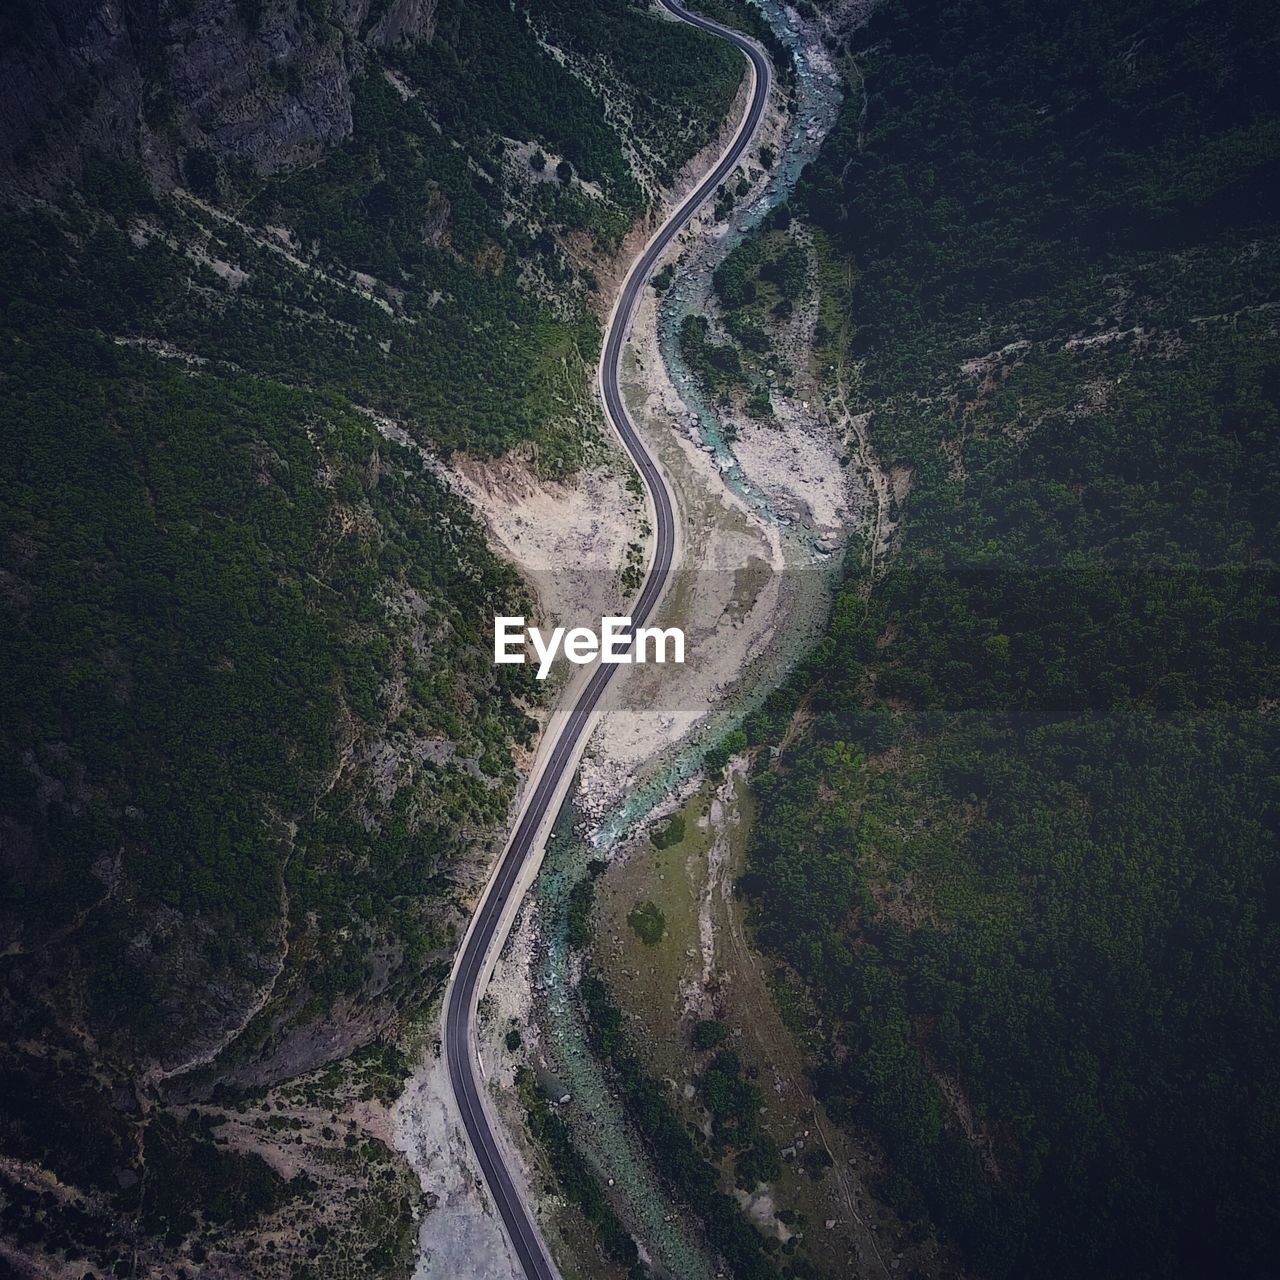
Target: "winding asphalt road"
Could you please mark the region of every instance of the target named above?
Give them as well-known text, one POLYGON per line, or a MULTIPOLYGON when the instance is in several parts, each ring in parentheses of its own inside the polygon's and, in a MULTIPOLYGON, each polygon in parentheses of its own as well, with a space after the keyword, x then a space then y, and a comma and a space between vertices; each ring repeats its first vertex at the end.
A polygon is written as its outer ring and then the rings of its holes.
MULTIPOLYGON (((444 1045, 450 1080, 473 1149, 511 1242, 528 1280, 555 1280, 557 1274, 515 1180, 486 1105, 474 1033, 478 999, 521 893, 522 872, 541 845, 539 837, 557 794, 573 772, 592 717, 616 666, 597 666, 566 718, 526 800, 513 834, 477 908, 457 959, 446 999, 444 1045)), ((754 70, 754 91, 736 136, 713 169, 654 236, 627 275, 607 328, 599 378, 606 412, 642 477, 654 506, 656 545, 649 573, 630 615, 636 628, 644 623, 663 591, 677 545, 673 501, 657 463, 647 451, 625 407, 619 381, 620 357, 639 297, 663 252, 700 206, 735 167, 755 133, 768 99, 771 66, 763 52, 743 35, 688 11, 673 0, 660 1, 677 18, 734 43, 748 58, 754 70)))

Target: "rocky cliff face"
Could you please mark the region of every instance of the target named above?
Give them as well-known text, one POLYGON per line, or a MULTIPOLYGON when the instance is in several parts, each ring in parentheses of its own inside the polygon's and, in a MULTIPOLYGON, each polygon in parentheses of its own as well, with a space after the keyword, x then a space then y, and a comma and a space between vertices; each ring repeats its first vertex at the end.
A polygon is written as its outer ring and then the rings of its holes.
POLYGON ((324 147, 351 135, 351 81, 371 51, 432 35, 437 0, 52 0, 46 4, 20 0, 0 22, 0 175, 10 200, 25 204, 78 177, 88 156, 141 160, 160 183, 178 180, 207 153, 266 174, 306 161, 324 147))

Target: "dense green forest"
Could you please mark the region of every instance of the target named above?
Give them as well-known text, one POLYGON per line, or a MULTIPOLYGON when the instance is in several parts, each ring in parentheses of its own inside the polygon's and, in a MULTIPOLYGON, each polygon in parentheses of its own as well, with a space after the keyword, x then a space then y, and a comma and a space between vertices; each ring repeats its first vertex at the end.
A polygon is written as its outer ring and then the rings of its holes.
MULTIPOLYGON (((436 986, 447 969, 458 916, 454 867, 465 851, 461 833, 500 823, 515 779, 507 745, 532 729, 514 698, 532 691, 494 674, 483 642, 483 616, 520 587, 490 555, 477 528, 413 453, 382 441, 367 420, 330 399, 256 379, 195 376, 88 335, 5 331, 1 541, 8 550, 0 663, 6 870, 0 904, 9 949, 2 993, 8 1047, 0 1064, 0 1131, 7 1154, 36 1162, 149 1234, 159 1221, 119 1170, 161 1165, 153 1140, 178 1163, 204 1159, 185 1139, 138 1135, 133 1109, 110 1106, 97 1079, 128 1076, 138 1061, 179 1062, 238 1019, 257 988, 273 982, 279 1009, 302 1021, 369 987, 371 1028, 388 1007, 436 986), (449 744, 439 763, 399 777, 388 805, 367 773, 342 767, 350 752, 382 739, 406 752, 414 742, 449 744), (93 1037, 89 1060, 75 1036, 93 1037), (277 980, 286 942, 292 962, 277 980)), ((60 1240, 111 1251, 114 1229, 52 1214, 37 1231, 22 1198, 6 1200, 6 1229, 24 1240, 60 1240)), ((264 1165, 210 1155, 213 1205, 261 1183, 260 1211, 276 1203, 264 1165)), ((266 1018, 239 1039, 244 1055, 282 1028, 266 1018)))
MULTIPOLYGON (((838 125, 804 179, 795 209, 853 264, 841 324, 820 332, 821 353, 892 481, 893 553, 871 582, 853 557, 826 636, 789 691, 748 723, 755 741, 776 741, 798 701, 810 725, 755 782, 763 803, 745 881, 760 937, 812 993, 828 1046, 814 1077, 830 1114, 875 1131, 887 1157, 878 1188, 905 1213, 937 1223, 980 1274, 1047 1277, 1271 1275, 1280 1245, 1277 1092, 1280 1087, 1280 810, 1276 720, 1280 407, 1277 28, 1270 6, 1252 3, 941 3, 889 0, 843 52, 852 86, 838 125)), ((748 308, 757 262, 716 282, 729 313, 748 308)))
MULTIPOLYGON (((457 845, 456 825, 499 820, 513 772, 504 745, 531 727, 512 699, 523 686, 495 678, 483 644, 483 608, 520 588, 489 554, 477 529, 413 454, 380 439, 367 421, 331 401, 246 377, 222 380, 155 367, 152 358, 85 337, 66 337, 59 351, 8 332, 2 539, 17 553, 8 565, 3 669, 5 814, 36 842, 5 883, 7 925, 30 946, 84 915, 62 963, 83 976, 81 1011, 115 1054, 164 1053, 206 1022, 209 1012, 187 998, 212 973, 260 975, 288 864, 289 898, 335 932, 364 919, 403 929, 406 948, 432 942, 401 895, 441 893, 430 884, 457 845), (414 805, 413 849, 400 814, 372 833, 349 820, 335 825, 316 796, 332 783, 340 752, 373 731, 451 741, 458 759, 429 770, 398 806, 414 805), (387 689, 404 680, 416 691, 412 705, 393 710, 387 689), (497 792, 468 778, 468 756, 505 785, 497 792), (200 943, 177 924, 201 919, 217 934, 200 943)), ((344 778, 333 812, 360 806, 344 778)), ((325 960, 335 975, 350 963, 339 946, 325 960)), ((359 960, 342 982, 359 983, 359 960)))
MULTIPOLYGON (((324 1115, 376 1093, 358 1051, 432 1000, 447 973, 470 886, 514 794, 513 750, 530 742, 534 685, 492 665, 483 629, 526 592, 433 470, 433 457, 518 451, 545 474, 567 474, 597 447, 591 380, 604 304, 597 277, 668 178, 714 135, 742 77, 741 62, 708 37, 621 0, 423 5, 429 38, 366 43, 388 9, 376 2, 357 20, 322 1, 127 7, 128 40, 111 57, 138 57, 140 137, 88 157, 78 178, 0 213, 0 894, 0 1134, 2 1235, 52 1268, 80 1259, 104 1274, 198 1271, 205 1261, 259 1275, 376 1275, 411 1267, 413 1177, 380 1140, 311 1130, 314 1090, 279 1100, 291 1075, 339 1058, 324 1115), (273 103, 282 126, 306 131, 308 58, 330 58, 338 47, 350 74, 351 134, 280 170, 219 144, 204 102, 186 100, 176 67, 197 68, 214 94, 242 92, 246 117, 273 103), (229 1148, 225 1123, 261 1106, 255 1127, 287 1138, 308 1174, 282 1179, 257 1155, 229 1148), (259 84, 226 61, 258 40, 281 40, 259 84), (421 450, 384 438, 385 415, 421 450), (175 41, 192 41, 204 59, 177 58, 175 41), (41 1189, 48 1177, 71 1190, 60 1202, 41 1189), (251 1257, 268 1222, 273 1254, 251 1257), (166 1085, 162 1072, 196 1062, 166 1085)), ((0 54, 40 68, 55 64, 29 42, 60 32, 31 16, 7 27, 0 54)), ((90 87, 62 101, 45 135, 72 139, 90 87)), ((43 158, 39 131, 16 159, 31 192, 43 158)))

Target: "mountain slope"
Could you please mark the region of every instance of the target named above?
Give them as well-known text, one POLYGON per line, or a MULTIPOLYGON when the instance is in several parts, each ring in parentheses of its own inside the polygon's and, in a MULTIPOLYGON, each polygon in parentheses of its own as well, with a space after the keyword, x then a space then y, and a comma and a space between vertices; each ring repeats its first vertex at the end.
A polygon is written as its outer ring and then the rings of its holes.
POLYGON ((896 530, 889 560, 853 565, 825 640, 790 694, 750 726, 760 740, 778 740, 800 699, 807 726, 757 785, 764 804, 747 882, 761 936, 815 1000, 827 1048, 814 1070, 829 1110, 878 1134, 892 1170, 882 1189, 907 1213, 934 1220, 985 1274, 1042 1276, 1259 1275, 1275 1254, 1276 893, 1275 724, 1280 235, 1274 198, 1278 150, 1274 15, 1258 4, 926 5, 886 3, 845 51, 852 92, 798 203, 845 278, 825 299, 822 350, 832 402, 861 425, 885 484, 883 519, 896 530))
POLYGON ((646 213, 654 173, 677 169, 717 128, 741 71, 692 33, 620 3, 608 6, 619 25, 651 33, 661 72, 608 44, 590 7, 444 3, 62 3, 12 8, 0 35, 0 164, 6 175, 0 333, 6 449, 0 473, 2 1010, 3 1257, 24 1272, 58 1275, 60 1257, 133 1274, 312 1275, 401 1273, 410 1263, 420 1189, 387 1144, 386 1106, 409 1067, 398 1045, 441 986, 477 880, 501 835, 537 710, 535 686, 491 665, 486 630, 525 590, 435 474, 436 457, 517 449, 545 473, 565 474, 600 448, 590 380, 604 301, 597 285, 624 233, 646 213), (622 130, 631 113, 650 120, 651 137, 637 153, 622 130), (514 88, 545 109, 510 110, 514 88))

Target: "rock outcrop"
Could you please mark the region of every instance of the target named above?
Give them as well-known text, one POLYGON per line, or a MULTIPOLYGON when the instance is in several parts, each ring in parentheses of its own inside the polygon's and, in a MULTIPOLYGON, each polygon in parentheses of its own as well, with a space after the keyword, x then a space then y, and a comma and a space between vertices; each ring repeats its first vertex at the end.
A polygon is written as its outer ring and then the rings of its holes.
POLYGON ((50 193, 64 181, 78 179, 89 156, 142 160, 152 178, 164 185, 192 177, 183 163, 192 155, 236 162, 266 175, 310 160, 323 148, 349 137, 352 127, 352 81, 375 51, 433 35, 436 0, 47 0, 18 0, 0 21, 0 176, 7 202, 28 203, 50 193))

